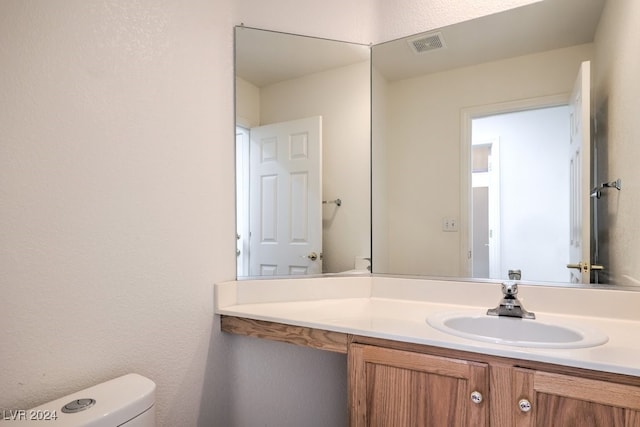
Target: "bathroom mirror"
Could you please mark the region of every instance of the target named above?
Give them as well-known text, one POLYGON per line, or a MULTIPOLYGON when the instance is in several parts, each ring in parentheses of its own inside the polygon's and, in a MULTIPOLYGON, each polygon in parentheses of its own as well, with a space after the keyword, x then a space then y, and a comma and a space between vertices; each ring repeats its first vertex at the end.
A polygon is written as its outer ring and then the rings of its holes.
POLYGON ((507 279, 509 270, 521 270, 522 281, 564 283, 581 282, 570 274, 570 247, 575 229, 570 220, 580 220, 581 202, 585 207, 591 259, 582 260, 604 268, 586 275, 587 282, 620 285, 640 285, 640 233, 634 217, 638 211, 637 132, 638 54, 638 8, 633 1, 575 0, 547 0, 372 47, 372 231, 373 273, 485 279, 507 279), (570 106, 575 83, 584 61, 590 61, 590 87, 591 136, 589 145, 591 178, 579 191, 581 201, 572 208, 570 192, 579 186, 573 178, 569 136, 577 124, 570 106), (621 179, 621 190, 604 185, 621 179))
POLYGON ((370 254, 370 46, 263 30, 241 26, 235 28, 235 61, 237 225, 237 277, 304 275, 349 272, 368 272, 370 254))

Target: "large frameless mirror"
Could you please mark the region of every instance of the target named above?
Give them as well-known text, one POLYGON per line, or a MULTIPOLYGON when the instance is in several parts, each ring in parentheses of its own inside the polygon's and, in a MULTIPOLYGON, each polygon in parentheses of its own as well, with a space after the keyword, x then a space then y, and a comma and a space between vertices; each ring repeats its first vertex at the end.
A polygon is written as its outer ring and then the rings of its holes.
POLYGON ((637 74, 638 9, 631 1, 577 0, 548 0, 372 47, 372 81, 373 273, 488 279, 505 279, 519 272, 525 281, 573 284, 579 283, 640 284, 640 235, 635 217, 640 206, 637 186, 639 181, 636 118, 639 109, 637 74))
POLYGON ((370 263, 370 49, 363 45, 262 30, 241 26, 235 28, 236 117, 237 277, 308 275, 327 273, 367 273, 370 263))
POLYGON ((368 272, 373 257, 373 273, 449 278, 500 279, 519 274, 524 281, 571 285, 591 283, 625 286, 640 284, 640 231, 634 219, 640 203, 640 178, 635 163, 640 132, 634 124, 638 105, 637 57, 634 46, 640 35, 635 23, 639 17, 632 0, 548 0, 371 47, 371 82, 369 72, 369 48, 364 46, 240 27, 236 28, 236 127, 238 203, 238 277, 357 272, 368 272), (253 172, 256 163, 264 165, 275 158, 316 159, 309 171, 289 170, 287 180, 279 175, 281 167, 253 172), (293 249, 289 261, 281 264, 271 257, 286 245, 293 249), (276 144, 282 123, 297 127, 282 131, 287 147, 276 144))

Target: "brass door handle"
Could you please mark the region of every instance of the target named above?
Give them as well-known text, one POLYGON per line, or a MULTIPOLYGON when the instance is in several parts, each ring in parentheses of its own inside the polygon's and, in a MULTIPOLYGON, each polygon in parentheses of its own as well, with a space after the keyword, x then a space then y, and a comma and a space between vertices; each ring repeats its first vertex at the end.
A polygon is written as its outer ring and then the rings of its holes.
POLYGON ((567 264, 566 267, 572 269, 577 269, 582 270, 583 268, 583 264, 581 261, 580 263, 574 264, 567 264))
POLYGON ((584 272, 588 272, 590 270, 601 271, 605 269, 604 266, 600 265, 594 265, 596 264, 591 265, 587 263, 580 262, 576 264, 567 264, 566 267, 569 268, 573 269, 577 269, 584 272))

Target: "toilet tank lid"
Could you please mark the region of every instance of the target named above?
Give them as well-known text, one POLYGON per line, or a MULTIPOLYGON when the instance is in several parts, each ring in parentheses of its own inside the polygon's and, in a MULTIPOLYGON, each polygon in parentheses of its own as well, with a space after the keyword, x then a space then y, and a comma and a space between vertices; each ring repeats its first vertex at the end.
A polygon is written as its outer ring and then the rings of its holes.
MULTIPOLYGON (((36 413, 45 415, 46 411, 55 412, 57 419, 47 422, 46 426, 85 427, 101 427, 121 425, 152 408, 155 402, 155 383, 146 377, 136 374, 128 374, 68 395, 59 399, 41 405, 26 412, 36 413), (61 410, 65 405, 80 399, 94 399, 95 403, 86 409, 76 413, 65 413, 61 410)), ((34 425, 43 425, 43 420, 34 425)))

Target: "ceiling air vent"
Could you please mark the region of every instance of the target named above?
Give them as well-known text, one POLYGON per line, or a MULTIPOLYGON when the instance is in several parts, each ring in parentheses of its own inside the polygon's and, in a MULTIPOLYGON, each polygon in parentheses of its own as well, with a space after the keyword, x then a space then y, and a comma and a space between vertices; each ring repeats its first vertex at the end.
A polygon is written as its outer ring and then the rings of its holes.
POLYGON ((414 52, 414 53, 419 54, 438 49, 445 48, 446 46, 442 35, 439 31, 438 33, 423 34, 418 37, 408 40, 409 45, 414 52))

